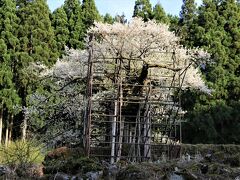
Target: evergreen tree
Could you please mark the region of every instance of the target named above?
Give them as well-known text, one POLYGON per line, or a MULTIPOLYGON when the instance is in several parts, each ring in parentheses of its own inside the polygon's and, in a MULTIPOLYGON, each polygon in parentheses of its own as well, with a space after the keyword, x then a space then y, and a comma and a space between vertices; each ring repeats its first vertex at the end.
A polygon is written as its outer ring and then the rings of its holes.
POLYGON ((28 54, 29 58, 26 59, 36 62, 41 62, 44 64, 49 65, 55 62, 58 54, 56 47, 56 43, 54 39, 54 33, 49 16, 50 16, 50 11, 47 4, 45 0, 36 0, 34 1, 30 1, 23 7, 18 9, 17 13, 19 18, 20 18, 20 22, 18 32, 18 37, 20 41, 20 47, 19 51, 23 53, 19 54, 28 54))
POLYGON ((157 3, 153 9, 153 18, 157 21, 155 22, 162 23, 168 24, 169 22, 168 16, 166 14, 163 8, 160 3, 157 3))
POLYGON ((16 2, 17 8, 21 8, 25 7, 28 3, 32 1, 33 0, 15 0, 16 2))
POLYGON ((196 12, 197 9, 196 6, 195 0, 183 0, 183 3, 182 8, 180 14, 180 19, 182 23, 187 24, 191 24, 191 23, 196 15, 197 15, 196 12))
POLYGON ((211 97, 204 95, 193 94, 190 99, 195 101, 188 107, 190 112, 188 114, 189 120, 187 128, 191 127, 191 136, 188 136, 189 142, 216 143, 239 143, 239 134, 235 130, 240 128, 239 115, 235 112, 239 111, 240 83, 239 72, 240 60, 239 53, 240 36, 239 32, 240 12, 240 8, 235 0, 221 1, 215 1, 203 0, 203 4, 200 8, 197 23, 198 24, 194 26, 195 34, 190 34, 192 42, 188 43, 197 46, 197 45, 204 48, 212 54, 212 58, 215 62, 210 64, 208 63, 203 66, 202 70, 204 73, 209 85, 213 90, 211 97), (212 122, 206 121, 202 121, 200 117, 204 114, 212 122), (194 138, 193 134, 200 136, 199 139, 194 138), (209 137, 206 139, 200 137, 202 137, 209 137), (201 131, 198 129, 202 126, 201 131))
POLYGON ((83 21, 86 28, 87 29, 91 26, 93 25, 94 21, 100 21, 101 18, 99 13, 96 7, 95 2, 94 0, 83 0, 82 8, 83 16, 83 21))
POLYGON ((68 40, 66 44, 69 48, 79 49, 83 48, 84 35, 85 29, 83 22, 83 17, 82 8, 79 0, 65 0, 63 7, 64 10, 67 16, 68 22, 69 39, 68 40))
POLYGON ((114 18, 108 13, 107 12, 103 18, 103 22, 105 23, 112 24, 114 23, 114 18))
POLYGON ((68 43, 69 37, 68 20, 67 15, 62 7, 55 10, 52 15, 52 25, 54 28, 54 32, 57 43, 58 49, 63 52, 65 49, 65 47, 68 43))
POLYGON ((124 13, 121 15, 116 15, 114 19, 114 21, 120 23, 124 24, 127 23, 127 19, 125 19, 125 17, 124 13))
POLYGON ((180 36, 181 36, 183 40, 185 45, 190 46, 190 47, 193 46, 193 41, 192 39, 194 35, 192 35, 196 32, 194 31, 195 29, 197 14, 197 9, 196 5, 195 0, 183 0, 182 11, 181 9, 180 16, 179 24, 180 26, 180 36))
POLYGON ((144 19, 144 21, 146 21, 153 18, 152 6, 149 0, 136 0, 135 3, 133 15, 133 17, 140 17, 144 19))
POLYGON ((179 26, 178 22, 179 24, 179 17, 175 15, 175 16, 168 14, 169 23, 169 27, 170 31, 174 31, 176 34, 176 35, 180 36, 178 35, 179 33, 179 28, 180 30, 179 26))
MULTIPOLYGON (((2 0, 0 3, 0 33, 1 31, 0 38, 0 64, 1 62, 0 71, 0 144, 2 140, 3 114, 9 114, 5 118, 5 129, 9 131, 10 125, 10 120, 12 116, 15 112, 15 107, 19 104, 20 100, 16 91, 16 87, 13 81, 13 73, 14 62, 16 51, 18 44, 18 40, 16 36, 16 32, 18 19, 16 15, 16 3, 12 0, 2 0)), ((8 134, 5 136, 8 141, 8 134)))
POLYGON ((26 136, 26 132, 27 124, 25 116, 24 110, 27 106, 27 97, 36 89, 38 85, 35 79, 37 79, 28 69, 31 62, 40 63, 49 66, 55 62, 58 56, 58 53, 56 43, 54 39, 54 33, 49 16, 50 15, 50 11, 45 0, 36 0, 32 1, 25 1, 24 3, 19 1, 17 12, 20 21, 17 33, 20 43, 17 54, 16 61, 14 65, 14 78, 15 82, 18 86, 18 93, 22 101, 22 106, 23 110, 19 118, 20 122, 23 123, 22 136, 25 140, 26 136))

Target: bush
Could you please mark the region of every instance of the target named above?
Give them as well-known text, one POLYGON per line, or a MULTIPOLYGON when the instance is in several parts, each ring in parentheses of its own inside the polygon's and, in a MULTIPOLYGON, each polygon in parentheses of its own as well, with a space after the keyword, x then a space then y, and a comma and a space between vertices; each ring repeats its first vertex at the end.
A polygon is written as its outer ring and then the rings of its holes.
POLYGON ((43 162, 44 158, 44 156, 41 150, 43 146, 33 141, 27 141, 17 140, 19 141, 12 142, 6 147, 1 147, 0 150, 0 163, 3 164, 10 166, 17 169, 17 168, 22 167, 20 168, 27 167, 28 167, 32 165, 39 165, 43 162))

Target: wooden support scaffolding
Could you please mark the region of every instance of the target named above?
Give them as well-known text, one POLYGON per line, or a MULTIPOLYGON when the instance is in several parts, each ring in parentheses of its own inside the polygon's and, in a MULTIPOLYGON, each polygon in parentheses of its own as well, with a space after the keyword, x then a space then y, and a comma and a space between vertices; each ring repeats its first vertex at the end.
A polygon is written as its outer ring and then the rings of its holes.
MULTIPOLYGON (((126 159, 130 161, 151 161, 153 157, 153 151, 151 147, 164 144, 171 145, 176 144, 176 136, 182 132, 176 133, 179 129, 178 116, 180 110, 179 101, 179 91, 181 88, 180 71, 172 71, 172 75, 164 75, 161 78, 151 74, 149 69, 146 68, 148 75, 140 80, 140 77, 143 76, 144 64, 141 74, 137 77, 130 73, 125 65, 136 59, 124 59, 123 57, 115 58, 107 58, 105 62, 103 57, 95 60, 92 55, 94 50, 90 42, 89 47, 88 75, 87 84, 87 103, 85 115, 85 120, 84 137, 86 153, 89 156, 104 157, 108 157, 110 162, 114 163, 122 159, 126 159), (115 67, 107 72, 111 72, 111 77, 107 75, 105 70, 99 71, 105 63, 115 67), (91 150, 97 147, 109 149, 107 154, 91 150), (108 94, 101 96, 96 96, 102 92, 107 92, 108 94), (108 92, 106 86, 113 88, 108 92), (168 81, 164 80, 168 77, 168 81), (133 79, 131 83, 129 79, 133 79)), ((173 56, 171 69, 175 68, 176 59, 172 51, 173 56)), ((164 153, 170 154, 171 148, 167 148, 169 151, 164 153)))

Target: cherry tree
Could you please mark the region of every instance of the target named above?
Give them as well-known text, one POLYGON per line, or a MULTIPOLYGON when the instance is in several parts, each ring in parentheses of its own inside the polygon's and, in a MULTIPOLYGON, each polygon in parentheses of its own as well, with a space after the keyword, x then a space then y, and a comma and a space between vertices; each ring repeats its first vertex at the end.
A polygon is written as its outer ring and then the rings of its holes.
MULTIPOLYGON (((97 110, 102 103, 108 99, 112 99, 113 112, 109 112, 113 117, 109 119, 112 123, 111 142, 112 146, 111 153, 111 157, 117 156, 118 161, 121 153, 125 125, 122 121, 122 107, 124 106, 130 109, 135 104, 127 100, 131 99, 140 104, 142 100, 148 104, 146 99, 154 99, 155 102, 175 100, 168 98, 174 96, 176 89, 171 87, 177 86, 179 90, 189 88, 198 89, 206 93, 210 94, 211 92, 205 84, 198 67, 199 63, 209 60, 209 54, 200 49, 187 49, 179 43, 179 38, 174 35, 174 33, 169 31, 169 26, 162 24, 158 24, 154 21, 145 22, 138 18, 134 18, 127 24, 116 23, 112 25, 101 23, 97 23, 89 30, 86 42, 89 50, 89 64, 88 79, 89 83, 88 106, 88 114, 97 110), (155 94, 151 93, 151 97, 147 97, 147 89, 150 85, 154 88, 167 86, 169 88, 155 94), (97 87, 103 89, 98 91, 92 91, 97 87)), ((139 144, 145 137, 144 143, 149 144, 151 140, 151 133, 145 129, 150 129, 150 122, 149 118, 142 123, 139 118, 144 110, 146 115, 152 113, 148 106, 142 107, 139 105, 134 109, 136 118, 136 124, 134 132, 130 132, 130 134, 137 134, 137 127, 140 135, 142 130, 144 133, 142 137, 133 137, 134 141, 139 144)), ((154 107, 158 111, 164 111, 173 114, 177 114, 180 110, 172 106, 164 106, 159 105, 154 107)), ((91 117, 89 116, 86 120, 88 123, 86 130, 89 136, 91 123, 89 123, 91 117)), ((144 156, 150 156, 147 152, 148 145, 144 145, 144 156)), ((158 136, 166 135, 159 131, 158 136)), ((161 123, 161 117, 156 121, 161 123)))
POLYGON ((189 87, 202 90, 203 91, 209 93, 209 90, 201 77, 200 69, 195 65, 201 60, 207 60, 210 58, 209 54, 200 49, 187 49, 180 45, 178 36, 177 38, 174 33, 168 30, 168 26, 164 24, 158 24, 154 21, 145 22, 138 18, 134 18, 129 24, 114 23, 113 25, 101 23, 95 23, 95 26, 89 30, 89 35, 94 35, 95 39, 90 42, 93 47, 93 59, 98 60, 102 60, 102 66, 97 68, 104 69, 105 72, 112 71, 111 66, 107 65, 106 61, 110 61, 113 59, 124 59, 130 61, 130 65, 126 65, 125 67, 130 66, 130 73, 140 72, 144 64, 148 66, 149 75, 153 74, 156 75, 166 75, 172 72, 179 72, 183 74, 182 72, 187 70, 185 77, 181 76, 181 79, 185 78, 183 88, 189 87), (173 54, 175 63, 172 62, 173 54))
MULTIPOLYGON (((138 18, 134 18, 128 24, 114 23, 113 25, 101 23, 95 23, 95 26, 89 29, 86 39, 86 50, 77 50, 67 49, 67 56, 58 60, 54 66, 50 69, 41 65, 33 64, 35 69, 40 68, 39 77, 50 80, 53 85, 54 92, 60 93, 64 98, 66 103, 63 109, 68 114, 76 114, 79 118, 79 124, 82 124, 84 119, 86 125, 88 120, 87 115, 90 101, 95 101, 91 105, 91 111, 107 111, 111 114, 119 113, 117 109, 124 106, 124 102, 116 100, 116 88, 123 92, 117 95, 120 100, 131 96, 138 97, 142 96, 148 86, 169 86, 175 83, 181 89, 191 88, 200 90, 206 93, 210 94, 211 92, 205 84, 199 69, 199 64, 209 60, 209 54, 200 49, 187 49, 179 44, 179 38, 174 35, 174 33, 169 31, 167 25, 157 23, 154 21, 145 22, 138 18), (89 89, 89 85, 92 86, 91 93, 88 97, 85 97, 86 89, 89 89), (112 103, 108 103, 107 99, 112 99, 112 103), (78 83, 78 88, 73 84, 78 83), (109 112, 112 106, 113 112, 109 112), (70 95, 74 94, 74 98, 70 95)), ((114 118, 109 118, 112 122, 111 129, 111 138, 112 144, 111 155, 121 156, 121 148, 124 123, 120 124, 118 131, 116 124, 117 120, 114 118), (118 139, 119 143, 118 152, 115 153, 116 149, 115 144, 118 139), (115 138, 117 131, 120 138, 115 138)), ((163 101, 169 99, 169 94, 173 95, 175 90, 171 88, 151 95, 150 99, 155 99, 163 101)), ((163 111, 168 111, 171 107, 166 107, 156 106, 158 112, 163 111)), ((36 94, 35 100, 39 97, 46 101, 49 96, 36 94)), ((150 132, 145 131, 144 136, 149 138, 144 142, 150 142, 150 132)), ((100 124, 95 131, 100 132, 102 127, 100 124)), ((148 121, 143 129, 149 128, 148 121)), ((85 125, 85 132, 90 128, 85 125)), ((97 119, 100 121, 101 117, 97 115, 97 119)), ((134 105, 130 103, 129 107, 134 105)))
POLYGON ((39 89, 29 97, 29 105, 25 110, 27 119, 29 123, 29 129, 42 140, 49 145, 54 146, 61 142, 76 144, 77 143, 81 143, 82 131, 82 114, 83 114, 85 105, 84 96, 86 86, 87 66, 87 58, 88 54, 87 51, 80 51, 66 48, 66 55, 56 61, 56 63, 50 68, 39 63, 31 63, 26 71, 38 78, 39 85, 39 89))

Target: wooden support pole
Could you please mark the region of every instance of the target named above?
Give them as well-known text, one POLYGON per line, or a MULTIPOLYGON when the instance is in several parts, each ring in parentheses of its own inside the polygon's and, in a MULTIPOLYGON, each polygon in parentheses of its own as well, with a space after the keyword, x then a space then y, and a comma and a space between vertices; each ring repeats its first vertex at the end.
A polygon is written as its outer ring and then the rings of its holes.
POLYGON ((114 102, 114 115, 116 116, 113 116, 112 127, 112 134, 111 149, 111 163, 112 165, 115 161, 115 154, 116 138, 116 129, 117 125, 116 127, 117 123, 116 125, 117 116, 116 118, 117 112, 117 108, 118 104, 116 100, 114 102))
POLYGON ((89 45, 88 50, 89 54, 88 61, 88 77, 87 94, 87 103, 85 119, 85 126, 84 130, 85 136, 84 135, 85 141, 85 152, 86 156, 90 157, 90 150, 91 132, 91 121, 92 103, 92 92, 93 74, 93 65, 92 61, 93 51, 92 43, 93 35, 90 35, 89 40, 89 45))

